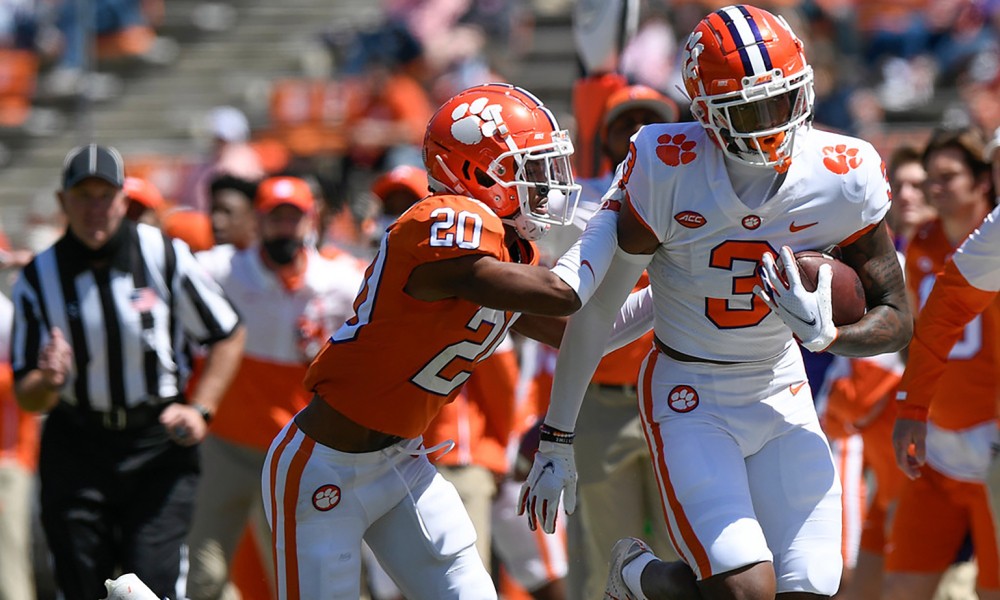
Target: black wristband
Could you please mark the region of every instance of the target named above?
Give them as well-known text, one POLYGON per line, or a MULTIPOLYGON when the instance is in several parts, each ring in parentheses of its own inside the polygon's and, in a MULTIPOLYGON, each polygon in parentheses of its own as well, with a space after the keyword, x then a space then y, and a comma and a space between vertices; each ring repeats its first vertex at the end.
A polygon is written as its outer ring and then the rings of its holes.
POLYGON ((575 433, 561 431, 551 427, 544 423, 542 423, 539 429, 540 435, 539 439, 542 441, 564 444, 572 444, 575 437, 575 433))
POLYGON ((210 424, 213 416, 211 412, 204 406, 200 404, 195 404, 191 406, 199 412, 206 424, 210 424))

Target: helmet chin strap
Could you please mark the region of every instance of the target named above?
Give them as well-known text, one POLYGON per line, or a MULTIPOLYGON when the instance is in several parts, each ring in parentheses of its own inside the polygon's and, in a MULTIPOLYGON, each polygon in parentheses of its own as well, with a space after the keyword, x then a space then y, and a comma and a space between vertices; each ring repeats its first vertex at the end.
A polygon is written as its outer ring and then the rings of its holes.
POLYGON ((532 220, 521 212, 516 213, 518 214, 505 218, 500 218, 503 223, 514 228, 520 238, 529 241, 536 241, 542 238, 549 230, 551 226, 532 220))

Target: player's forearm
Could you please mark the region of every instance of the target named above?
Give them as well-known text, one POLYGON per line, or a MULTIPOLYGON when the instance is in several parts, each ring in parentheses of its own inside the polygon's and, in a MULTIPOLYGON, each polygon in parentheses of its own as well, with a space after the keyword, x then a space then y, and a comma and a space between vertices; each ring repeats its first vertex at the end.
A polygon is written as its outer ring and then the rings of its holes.
POLYGON ((903 349, 912 337, 913 325, 909 310, 887 305, 881 305, 871 309, 858 323, 839 327, 836 340, 826 350, 842 356, 863 357, 897 351, 903 349))
POLYGON ((557 317, 569 315, 579 309, 580 301, 573 289, 548 269, 543 267, 528 267, 516 264, 495 262, 484 266, 491 272, 480 274, 464 282, 464 289, 458 289, 456 295, 490 308, 536 315, 557 317))

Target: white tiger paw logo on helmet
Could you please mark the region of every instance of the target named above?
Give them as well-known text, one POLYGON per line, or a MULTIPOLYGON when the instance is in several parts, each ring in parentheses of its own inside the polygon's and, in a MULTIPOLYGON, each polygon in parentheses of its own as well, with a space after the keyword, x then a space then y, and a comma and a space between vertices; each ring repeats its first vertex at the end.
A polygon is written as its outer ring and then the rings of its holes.
POLYGON ((482 97, 474 100, 470 103, 462 103, 452 111, 452 120, 451 133, 456 140, 467 145, 476 145, 485 138, 491 137, 503 128, 502 107, 498 104, 489 104, 488 98, 482 97))
POLYGON ((698 394, 694 389, 686 385, 677 385, 670 391, 668 399, 669 406, 676 412, 683 413, 689 412, 695 409, 699 403, 698 394))

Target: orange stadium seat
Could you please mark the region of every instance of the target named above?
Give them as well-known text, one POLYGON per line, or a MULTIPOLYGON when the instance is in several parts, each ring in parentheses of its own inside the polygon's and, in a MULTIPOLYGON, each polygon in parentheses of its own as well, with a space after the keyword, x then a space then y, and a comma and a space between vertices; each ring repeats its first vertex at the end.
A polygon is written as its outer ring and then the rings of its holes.
POLYGON ((327 154, 339 154, 346 150, 349 142, 347 130, 350 116, 360 97, 360 93, 356 86, 345 82, 309 79, 281 79, 273 82, 269 106, 270 128, 262 133, 262 137, 280 140, 294 156, 309 157, 327 154))
POLYGON ((127 175, 142 178, 152 183, 161 193, 169 205, 176 202, 191 172, 196 166, 196 160, 190 157, 170 155, 150 154, 146 155, 128 155, 125 160, 127 175))
POLYGON ((96 55, 99 60, 110 60, 140 56, 146 53, 151 49, 156 37, 154 30, 146 25, 131 26, 109 33, 98 35, 96 41, 96 55))
POLYGON ((0 127, 14 128, 23 125, 30 114, 32 101, 36 88, 38 68, 38 56, 30 50, 6 49, 0 49, 0 127))

